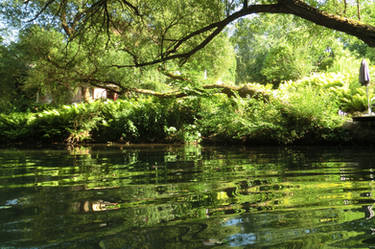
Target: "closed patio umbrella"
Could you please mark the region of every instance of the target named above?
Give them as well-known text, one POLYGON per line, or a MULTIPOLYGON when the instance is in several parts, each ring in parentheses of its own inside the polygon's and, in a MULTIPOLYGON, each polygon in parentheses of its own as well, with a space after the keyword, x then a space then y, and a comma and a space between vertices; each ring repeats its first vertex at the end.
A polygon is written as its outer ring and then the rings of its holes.
POLYGON ((369 68, 367 62, 363 59, 361 63, 359 75, 359 80, 361 84, 362 85, 366 86, 366 91, 368 106, 368 114, 370 115, 372 113, 370 104, 369 95, 369 91, 368 87, 370 82, 370 77, 369 68))

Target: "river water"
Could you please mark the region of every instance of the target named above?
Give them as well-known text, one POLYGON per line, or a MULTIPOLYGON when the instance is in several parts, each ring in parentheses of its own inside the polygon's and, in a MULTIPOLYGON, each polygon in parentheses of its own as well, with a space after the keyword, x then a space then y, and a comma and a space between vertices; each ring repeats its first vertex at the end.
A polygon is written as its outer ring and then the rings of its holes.
POLYGON ((168 248, 352 248, 375 248, 375 153, 373 148, 333 147, 260 147, 254 148, 226 147, 175 146, 147 145, 134 147, 104 146, 28 150, 22 149, 0 149, 0 248, 9 248, 168 248))

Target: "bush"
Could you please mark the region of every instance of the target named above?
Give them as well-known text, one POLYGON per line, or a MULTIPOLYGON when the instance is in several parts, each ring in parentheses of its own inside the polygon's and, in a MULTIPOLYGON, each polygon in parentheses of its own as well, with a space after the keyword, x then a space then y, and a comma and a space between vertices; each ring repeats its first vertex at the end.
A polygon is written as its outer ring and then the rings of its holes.
POLYGON ((32 118, 32 114, 30 113, 20 113, 16 112, 7 115, 5 114, 0 114, 0 142, 4 143, 8 143, 17 141, 21 141, 28 137, 29 133, 30 135, 30 130, 29 123, 32 118))
POLYGON ((22 142, 29 141, 69 143, 94 142, 152 142, 175 141, 184 141, 183 129, 187 132, 192 132, 188 125, 193 124, 195 110, 192 108, 198 108, 200 102, 195 98, 187 98, 183 101, 174 99, 166 100, 161 100, 149 97, 140 97, 132 99, 113 101, 98 101, 91 103, 82 103, 62 106, 33 113, 29 112, 25 113, 12 113, 8 115, 0 114, 0 140, 6 142, 22 142), (171 133, 170 127, 174 127, 182 132, 171 133))
POLYGON ((304 53, 300 51, 296 51, 289 46, 283 45, 279 45, 271 49, 266 55, 264 59, 261 71, 262 74, 268 82, 270 82, 277 87, 282 82, 286 80, 294 80, 298 79, 312 71, 312 65, 308 65, 307 62, 310 61, 306 58, 303 59, 304 53))
POLYGON ((200 112, 200 118, 197 122, 198 126, 201 130, 202 135, 206 141, 225 141, 230 143, 233 142, 250 142, 248 141, 265 143, 272 142, 277 142, 277 135, 274 131, 279 131, 279 123, 280 113, 273 103, 249 98, 242 98, 238 97, 230 98, 222 94, 218 94, 218 95, 205 99, 200 112))
MULTIPOLYGON (((353 76, 353 74, 345 73, 318 73, 320 74, 315 74, 296 81, 288 81, 281 84, 278 90, 278 94, 282 99, 294 92, 302 91, 307 87, 315 88, 316 94, 328 96, 326 97, 330 99, 330 102, 337 103, 338 106, 342 111, 350 113, 361 112, 367 110, 367 99, 365 87, 361 86, 358 81, 358 75, 353 76)), ((372 96, 374 91, 374 87, 370 85, 370 96, 372 96)))
POLYGON ((185 124, 190 124, 194 121, 193 108, 197 108, 197 99, 188 98, 182 101, 173 99, 166 100, 148 97, 141 97, 136 99, 132 99, 115 101, 106 101, 103 105, 102 112, 103 120, 98 125, 93 132, 93 136, 94 140, 104 142, 108 141, 137 142, 152 142, 175 141, 184 141, 181 137, 176 136, 175 132, 170 132, 174 129, 168 129, 171 127, 178 129, 182 128, 185 124))
POLYGON ((235 97, 231 98, 221 94, 204 100, 200 114, 201 118, 197 121, 198 127, 200 127, 203 138, 207 141, 225 141, 229 142, 278 144, 305 143, 332 142, 342 139, 340 132, 340 128, 346 119, 338 115, 339 108, 336 99, 332 97, 331 93, 308 85, 291 86, 291 83, 287 92, 285 89, 274 90, 274 97, 267 100, 261 99, 235 97))
POLYGON ((336 140, 340 140, 340 130, 345 120, 345 118, 338 115, 339 109, 337 102, 330 92, 322 93, 319 89, 309 86, 301 89, 297 92, 291 92, 287 98, 287 104, 283 105, 282 109, 283 121, 285 127, 288 127, 288 135, 284 138, 286 142, 302 141, 309 144, 309 140, 313 143, 320 142, 330 142, 336 140))

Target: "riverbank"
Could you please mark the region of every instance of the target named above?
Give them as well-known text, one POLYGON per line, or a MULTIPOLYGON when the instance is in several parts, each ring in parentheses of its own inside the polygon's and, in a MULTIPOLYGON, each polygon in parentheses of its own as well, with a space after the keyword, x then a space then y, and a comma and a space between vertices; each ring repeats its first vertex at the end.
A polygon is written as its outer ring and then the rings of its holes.
POLYGON ((265 144, 272 145, 311 144, 346 144, 372 142, 375 133, 372 128, 365 129, 356 122, 352 122, 350 117, 338 115, 337 110, 326 102, 317 102, 313 105, 294 102, 285 103, 275 98, 266 100, 253 98, 229 97, 223 94, 216 94, 209 97, 189 97, 181 99, 161 99, 149 97, 142 97, 112 101, 98 101, 91 103, 82 103, 20 113, 0 114, 0 143, 5 144, 58 144, 113 143, 128 144, 151 143, 167 143, 240 144, 248 145, 265 144))

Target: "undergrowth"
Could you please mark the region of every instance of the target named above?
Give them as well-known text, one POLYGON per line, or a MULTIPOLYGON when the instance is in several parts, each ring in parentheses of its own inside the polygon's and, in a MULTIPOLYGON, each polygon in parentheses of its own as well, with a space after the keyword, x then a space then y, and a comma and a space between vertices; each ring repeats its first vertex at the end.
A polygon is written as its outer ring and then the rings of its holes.
MULTIPOLYGON (((81 103, 51 108, 45 107, 40 111, 4 114, 0 114, 0 140, 3 144, 35 142, 44 143, 103 143, 110 142, 133 143, 195 143, 200 142, 257 144, 336 143, 346 142, 350 140, 343 128, 344 122, 350 117, 350 113, 360 112, 366 109, 366 97, 364 93, 364 87, 359 86, 349 75, 334 73, 325 73, 308 77, 301 80, 285 82, 276 90, 267 89, 270 97, 264 98, 239 97, 236 93, 230 97, 222 93, 208 94, 177 99, 176 98, 162 99, 151 97, 137 97, 126 99, 99 101, 91 103, 81 103)), ((264 86, 259 86, 259 91, 264 91, 264 86)), ((258 87, 255 83, 251 87, 258 87)), ((370 89, 371 95, 374 89, 370 89)))

